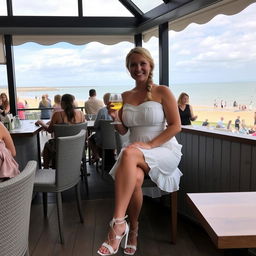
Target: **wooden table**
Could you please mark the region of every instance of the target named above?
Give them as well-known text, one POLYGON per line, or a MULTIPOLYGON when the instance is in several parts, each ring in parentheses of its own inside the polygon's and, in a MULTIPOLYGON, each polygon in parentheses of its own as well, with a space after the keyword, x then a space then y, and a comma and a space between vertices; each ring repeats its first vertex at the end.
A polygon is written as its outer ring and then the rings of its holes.
POLYGON ((40 139, 39 132, 40 132, 42 128, 38 126, 35 125, 36 120, 21 120, 21 128, 14 129, 10 131, 16 150, 16 156, 15 158, 19 165, 19 170, 23 170, 29 160, 36 160, 38 163, 39 168, 41 168, 41 160, 40 139))
POLYGON ((235 192, 233 193, 191 193, 187 194, 187 199, 190 206, 200 222, 207 232, 218 249, 219 248, 223 249, 228 248, 256 248, 256 192, 235 192))

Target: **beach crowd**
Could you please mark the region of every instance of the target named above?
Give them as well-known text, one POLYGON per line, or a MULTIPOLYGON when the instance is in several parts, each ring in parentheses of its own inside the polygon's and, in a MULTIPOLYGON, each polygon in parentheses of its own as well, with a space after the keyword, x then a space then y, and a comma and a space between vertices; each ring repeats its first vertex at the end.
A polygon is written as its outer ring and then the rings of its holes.
MULTIPOLYGON (((225 100, 216 100, 215 98, 213 105, 214 114, 212 110, 203 114, 203 112, 207 112, 207 110, 202 111, 197 109, 193 110, 191 105, 187 104, 190 108, 189 110, 193 115, 186 124, 194 124, 222 129, 235 133, 246 134, 250 134, 254 135, 256 130, 256 113, 253 109, 253 105, 252 100, 248 105, 240 104, 235 100, 230 108, 225 100), (255 113, 251 121, 243 116, 249 112, 255 113), (219 112, 219 119, 213 118, 213 114, 216 115, 216 112, 219 112), (234 118, 233 112, 242 112, 234 118), (228 115, 226 115, 220 111, 226 111, 228 115)), ((35 118, 36 117, 42 119, 50 119, 54 112, 61 110, 60 100, 61 102, 61 95, 57 94, 51 99, 48 94, 44 94, 40 97, 38 97, 32 101, 28 98, 17 98, 17 115, 20 120, 35 118), (39 112, 25 110, 30 108, 38 108, 39 112)), ((89 96, 88 102, 85 104, 82 100, 74 101, 75 106, 81 108, 86 115, 89 110, 90 113, 90 105, 95 105, 104 106, 103 100, 99 100, 94 96, 89 96)), ((7 93, 0 93, 0 118, 2 119, 6 114, 10 113, 10 106, 7 93)), ((181 107, 178 102, 181 119, 182 117, 182 113, 181 109, 185 107, 187 103, 181 107)), ((94 89, 94 93, 96 94, 96 90, 94 89)))

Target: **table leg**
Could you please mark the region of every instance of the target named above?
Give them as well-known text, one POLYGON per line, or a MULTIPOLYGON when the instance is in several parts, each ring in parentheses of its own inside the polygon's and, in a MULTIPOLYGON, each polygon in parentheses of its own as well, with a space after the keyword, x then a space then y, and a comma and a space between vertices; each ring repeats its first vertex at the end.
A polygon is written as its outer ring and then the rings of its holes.
POLYGON ((40 139, 40 133, 37 133, 37 149, 38 153, 37 151, 38 155, 38 166, 40 170, 42 168, 41 159, 41 154, 40 139))

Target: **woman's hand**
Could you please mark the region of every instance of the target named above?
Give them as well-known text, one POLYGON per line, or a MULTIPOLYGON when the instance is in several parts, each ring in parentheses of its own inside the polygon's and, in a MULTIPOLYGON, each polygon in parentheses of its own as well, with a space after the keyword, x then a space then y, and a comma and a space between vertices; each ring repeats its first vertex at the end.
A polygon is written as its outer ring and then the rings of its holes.
POLYGON ((35 122, 35 125, 38 126, 42 126, 42 127, 45 131, 47 127, 45 124, 42 120, 39 120, 35 122))
POLYGON ((35 123, 36 126, 42 126, 42 121, 41 120, 37 120, 35 123))
POLYGON ((139 142, 135 142, 131 144, 126 147, 139 148, 146 149, 150 149, 153 147, 149 144, 151 143, 139 142))

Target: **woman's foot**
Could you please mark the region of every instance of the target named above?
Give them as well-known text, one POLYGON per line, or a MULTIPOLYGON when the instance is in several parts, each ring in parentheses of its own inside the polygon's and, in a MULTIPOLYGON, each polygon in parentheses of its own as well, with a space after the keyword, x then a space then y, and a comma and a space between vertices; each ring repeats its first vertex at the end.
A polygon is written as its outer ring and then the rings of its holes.
POLYGON ((138 228, 138 221, 137 224, 134 226, 130 226, 130 230, 128 235, 128 239, 127 246, 124 250, 124 254, 129 255, 134 255, 137 249, 137 244, 138 228))
POLYGON ((113 255, 117 253, 121 242, 124 242, 124 248, 126 248, 127 244, 129 228, 126 221, 125 220, 126 216, 123 218, 113 218, 110 223, 110 230, 108 234, 108 238, 101 246, 97 252, 99 254, 104 256, 107 255, 113 255))

